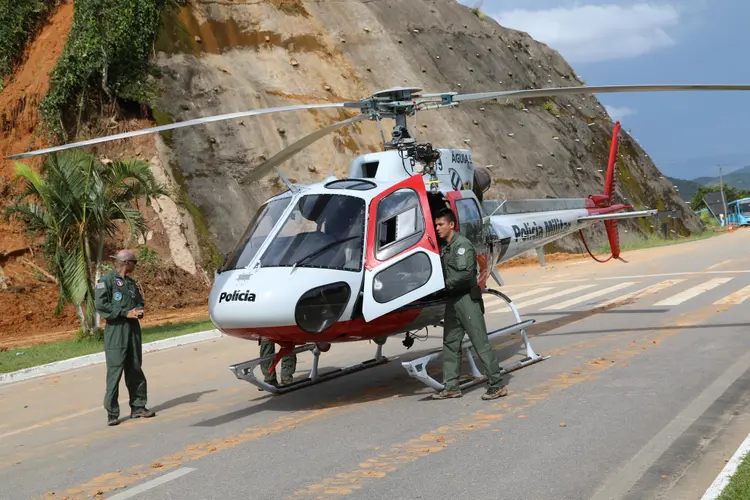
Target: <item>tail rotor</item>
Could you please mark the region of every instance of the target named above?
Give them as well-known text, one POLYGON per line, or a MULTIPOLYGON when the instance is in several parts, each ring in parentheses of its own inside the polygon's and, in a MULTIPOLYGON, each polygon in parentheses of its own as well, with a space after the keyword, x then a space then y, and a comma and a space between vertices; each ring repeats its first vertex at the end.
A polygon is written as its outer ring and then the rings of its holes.
MULTIPOLYGON (((613 207, 612 203, 614 198, 615 188, 617 152, 618 150, 618 138, 620 130, 620 123, 618 120, 614 126, 606 176, 603 195, 592 195, 589 199, 594 203, 592 208, 601 209, 615 209, 628 208, 624 206, 613 207)), ((582 231, 579 231, 580 236, 589 255, 595 260, 602 263, 606 262, 613 258, 619 259, 620 255, 619 233, 616 219, 603 221, 606 229, 607 235, 611 250, 611 254, 607 259, 602 260, 593 255, 587 244, 582 231)))

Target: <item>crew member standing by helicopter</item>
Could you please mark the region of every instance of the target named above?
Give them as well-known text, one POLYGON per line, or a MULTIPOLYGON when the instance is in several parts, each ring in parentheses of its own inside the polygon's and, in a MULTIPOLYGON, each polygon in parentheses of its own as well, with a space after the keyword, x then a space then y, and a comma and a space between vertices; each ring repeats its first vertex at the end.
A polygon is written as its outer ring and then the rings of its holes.
POLYGON ((142 334, 139 320, 143 317, 144 299, 135 281, 130 275, 134 270, 137 260, 135 254, 129 250, 122 250, 116 255, 115 270, 97 280, 95 291, 95 309, 106 321, 104 332, 104 346, 106 366, 106 389, 103 405, 108 414, 108 425, 118 425, 120 411, 118 403, 119 384, 124 371, 131 410, 130 418, 153 417, 156 413, 146 407, 147 397, 147 381, 142 369, 142 334))
POLYGON ((467 333, 479 358, 478 366, 484 375, 488 377, 488 389, 481 399, 490 400, 507 395, 507 389, 501 385, 502 379, 500 368, 493 349, 489 342, 483 312, 481 292, 476 280, 476 249, 466 237, 455 231, 456 217, 452 210, 445 208, 438 212, 436 219, 436 230, 440 238, 445 241, 441 254, 445 279, 445 286, 448 296, 445 314, 443 349, 443 375, 444 390, 431 396, 435 399, 457 398, 462 395, 458 385, 461 362, 461 343, 465 333, 467 333))
MULTIPOLYGON (((291 354, 282 358, 281 363, 281 385, 289 384, 293 382, 293 376, 296 370, 297 358, 295 354, 291 354)), ((260 364, 264 375, 264 381, 269 384, 274 386, 278 385, 276 374, 276 370, 270 373, 268 372, 273 362, 269 360, 260 364)), ((260 357, 263 357, 275 354, 275 343, 265 340, 260 340, 260 357)))

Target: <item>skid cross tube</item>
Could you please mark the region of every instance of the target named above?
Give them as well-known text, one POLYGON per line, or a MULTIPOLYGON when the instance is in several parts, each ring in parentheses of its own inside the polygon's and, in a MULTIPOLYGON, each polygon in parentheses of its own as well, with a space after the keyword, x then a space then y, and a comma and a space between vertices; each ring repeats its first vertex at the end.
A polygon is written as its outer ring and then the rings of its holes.
POLYGON ((319 360, 321 352, 316 344, 307 344, 293 349, 290 355, 308 351, 312 351, 314 358, 312 368, 307 378, 295 381, 291 383, 277 386, 269 384, 255 376, 254 369, 266 361, 271 362, 275 358, 274 354, 235 364, 229 367, 237 378, 248 382, 265 391, 275 394, 281 394, 313 385, 364 369, 387 363, 389 359, 382 355, 382 345, 377 345, 375 358, 348 367, 336 369, 322 374, 318 373, 319 360))
MULTIPOLYGON (((516 323, 491 332, 487 335, 490 342, 494 339, 501 336, 516 333, 520 331, 527 356, 505 368, 501 368, 501 374, 507 374, 529 365, 545 360, 550 356, 543 356, 535 352, 526 334, 526 329, 535 323, 534 319, 522 321, 520 314, 510 298, 501 292, 491 289, 485 289, 484 293, 499 297, 507 302, 515 318, 516 323)), ((402 365, 412 377, 417 379, 437 391, 442 391, 445 385, 437 381, 428 374, 427 369, 429 362, 441 357, 443 353, 442 348, 427 355, 411 361, 402 362, 402 365)), ((482 375, 476 364, 472 354, 473 346, 469 338, 465 335, 460 348, 466 356, 471 370, 472 378, 459 384, 459 388, 463 390, 486 380, 486 376, 482 375)))

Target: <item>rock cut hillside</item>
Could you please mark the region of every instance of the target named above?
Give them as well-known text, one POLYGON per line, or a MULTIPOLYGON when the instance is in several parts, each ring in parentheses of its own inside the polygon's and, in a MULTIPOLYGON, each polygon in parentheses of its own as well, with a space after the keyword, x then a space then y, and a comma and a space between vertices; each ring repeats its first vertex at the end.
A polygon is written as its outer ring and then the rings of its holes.
MULTIPOLYGON (((185 0, 182 9, 162 11, 162 27, 150 52, 155 60, 154 83, 162 90, 154 103, 127 102, 117 112, 67 113, 80 121, 76 140, 206 116, 264 107, 361 99, 387 87, 416 86, 427 92, 464 92, 582 85, 571 67, 553 50, 523 33, 502 27, 490 18, 453 0, 220 0, 185 0)), ((343 110, 307 110, 220 122, 104 144, 89 150, 99 158, 148 160, 158 181, 165 183, 176 196, 162 196, 142 209, 150 227, 147 239, 136 244, 158 269, 138 276, 145 289, 152 324, 205 318, 212 269, 237 241, 259 203, 284 188, 275 173, 247 186, 238 181, 265 159, 314 130, 347 117, 343 110)), ((583 197, 602 192, 613 122, 595 97, 583 94, 552 99, 505 100, 465 103, 458 108, 419 113, 415 132, 436 147, 469 148, 478 166, 492 165, 493 186, 485 198, 583 197)), ((51 9, 37 32, 30 33, 22 56, 0 92, 0 209, 7 205, 20 188, 12 182, 16 162, 4 160, 8 155, 51 145, 42 133, 40 105, 55 89, 53 74, 66 59, 64 49, 77 46, 67 64, 64 82, 77 79, 76 64, 93 65, 80 32, 111 33, 84 16, 103 6, 91 0, 43 0, 51 9)), ((45 273, 39 243, 18 223, 0 221, 0 306, 6 314, 0 319, 0 348, 71 337, 79 322, 70 304, 61 315, 52 316, 59 289, 45 273)), ((686 235, 702 226, 637 143, 626 134, 627 123, 622 126, 616 201, 673 212, 675 232, 686 235)), ((344 177, 354 156, 382 148, 377 123, 365 122, 327 136, 279 168, 295 182, 321 181, 331 170, 344 177)), ((621 238, 625 241, 655 230, 650 219, 621 223, 621 238)), ((105 246, 106 256, 131 243, 126 231, 105 246)), ((550 249, 584 252, 579 240, 572 237, 550 249)), ((98 108, 96 90, 103 75, 95 72, 92 83, 74 102, 88 92, 98 108)), ((592 249, 605 240, 602 226, 589 233, 592 249)), ((151 47, 152 33, 128 37, 151 47)), ((34 157, 23 162, 38 170, 45 157, 34 157)), ((135 14, 113 20, 141 26, 135 14)), ((163 0, 138 0, 146 8, 164 4, 163 0)), ((124 39, 112 36, 109 43, 124 44, 124 39)), ((392 122, 383 123, 388 137, 392 122)), ((104 70, 118 68, 117 59, 104 70)))
MULTIPOLYGON (((466 92, 582 85, 573 70, 556 51, 532 39, 528 34, 503 27, 480 12, 450 0, 242 1, 195 0, 167 22, 155 48, 164 92, 153 115, 162 123, 256 108, 359 99, 392 86, 418 86, 426 92, 466 92)), ((486 199, 580 197, 602 192, 613 122, 595 96, 584 94, 569 97, 499 100, 461 104, 460 108, 419 113, 418 136, 438 147, 469 147, 477 166, 492 165, 493 183, 486 199)), ((308 110, 226 121, 177 130, 171 134, 172 165, 190 198, 203 215, 211 238, 222 253, 229 252, 260 202, 283 187, 274 173, 248 186, 238 180, 267 158, 308 133, 348 116, 342 110, 308 110)), ((692 214, 639 145, 628 136, 626 123, 621 134, 617 198, 639 209, 675 210, 677 232, 685 235, 700 228, 700 221, 692 214)), ((321 181, 331 170, 343 177, 355 155, 380 149, 381 141, 376 122, 365 122, 322 139, 280 167, 287 176, 299 182, 321 181)), ((622 241, 653 230, 651 220, 623 222, 622 241)), ((582 251, 580 241, 571 239, 559 245, 563 250, 582 251)), ((601 242, 602 227, 591 238, 601 242)), ((389 137, 391 120, 384 123, 389 137)))

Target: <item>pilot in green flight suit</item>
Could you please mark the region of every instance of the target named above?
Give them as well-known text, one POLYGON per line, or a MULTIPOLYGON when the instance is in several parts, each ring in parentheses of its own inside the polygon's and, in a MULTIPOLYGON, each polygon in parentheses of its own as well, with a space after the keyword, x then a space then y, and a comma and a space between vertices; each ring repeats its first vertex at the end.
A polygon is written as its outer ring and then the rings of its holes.
MULTIPOLYGON (((297 358, 295 353, 282 358, 281 363, 281 384, 285 385, 293 382, 293 376, 296 370, 297 358)), ((274 386, 278 385, 276 374, 276 370, 269 374, 268 371, 272 364, 271 360, 260 363, 264 376, 264 381, 269 384, 274 386)), ((275 354, 275 343, 263 339, 260 343, 260 357, 275 354)))
POLYGON ((507 395, 507 389, 501 385, 502 381, 499 364, 488 338, 480 289, 477 284, 476 251, 471 242, 466 237, 455 231, 456 217, 448 207, 437 213, 436 224, 438 236, 446 242, 442 254, 445 287, 449 297, 446 305, 443 347, 443 375, 444 391, 433 395, 434 399, 462 397, 458 384, 462 356, 461 343, 467 333, 479 358, 478 367, 483 374, 488 377, 488 390, 481 398, 485 400, 495 399, 507 395))
POLYGON ((141 367, 142 359, 142 337, 139 318, 143 317, 144 300, 134 279, 128 276, 134 269, 137 261, 133 251, 123 250, 116 255, 115 269, 97 282, 95 290, 95 308, 106 321, 104 333, 104 348, 107 371, 106 380, 106 390, 103 403, 108 415, 108 425, 118 425, 120 411, 118 402, 119 384, 124 370, 126 387, 128 388, 131 411, 130 418, 155 417, 155 412, 146 408, 147 396, 147 382, 141 367))

